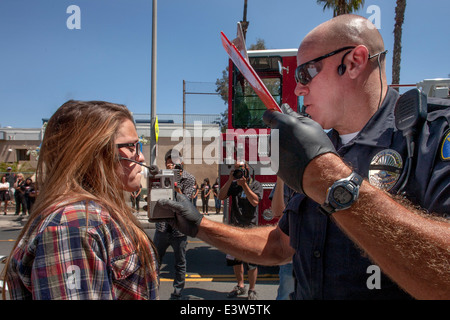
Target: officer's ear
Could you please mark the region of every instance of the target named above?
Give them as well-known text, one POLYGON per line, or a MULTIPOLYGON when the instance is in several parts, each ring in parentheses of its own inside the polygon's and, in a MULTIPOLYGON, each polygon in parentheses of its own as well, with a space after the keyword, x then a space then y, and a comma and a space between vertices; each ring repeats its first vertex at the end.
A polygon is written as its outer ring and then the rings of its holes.
POLYGON ((366 69, 369 65, 369 52, 366 46, 360 45, 355 48, 344 58, 344 62, 348 75, 351 79, 355 79, 359 77, 366 69))

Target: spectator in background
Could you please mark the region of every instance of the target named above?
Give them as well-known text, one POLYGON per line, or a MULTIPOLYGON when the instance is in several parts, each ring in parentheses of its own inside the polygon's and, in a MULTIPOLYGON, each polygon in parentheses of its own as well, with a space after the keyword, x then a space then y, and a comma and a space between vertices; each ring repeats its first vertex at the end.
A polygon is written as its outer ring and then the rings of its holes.
POLYGON ((194 207, 197 207, 197 202, 199 190, 199 187, 197 181, 195 180, 194 188, 193 192, 191 196, 191 202, 193 203, 194 207))
POLYGON ((209 197, 211 192, 211 188, 209 180, 209 178, 205 178, 201 186, 201 190, 202 206, 203 214, 209 215, 208 214, 208 207, 209 197))
POLYGON ((33 182, 31 177, 28 177, 25 181, 25 183, 21 185, 21 189, 23 192, 25 201, 28 214, 31 214, 31 209, 35 201, 36 193, 35 186, 33 182))
POLYGON ((25 216, 27 212, 27 209, 25 197, 24 193, 21 188, 25 181, 22 173, 18 173, 16 182, 14 184, 15 193, 14 194, 15 202, 16 204, 15 215, 19 215, 20 210, 22 209, 22 216, 25 216))
POLYGON ((215 204, 216 215, 220 213, 221 205, 221 199, 219 199, 219 189, 220 185, 219 183, 219 179, 218 177, 212 187, 212 191, 214 196, 215 204))
POLYGON ((130 200, 132 205, 132 208, 135 208, 137 212, 138 211, 140 210, 140 205, 139 203, 141 199, 141 195, 142 185, 140 185, 139 190, 138 190, 131 192, 130 196, 130 200))
POLYGON ((5 175, 1 177, 0 188, 0 206, 2 201, 3 203, 4 201, 4 215, 8 214, 7 213, 7 207, 10 200, 10 185, 5 175))
POLYGON ((14 203, 13 198, 14 200, 14 192, 15 194, 14 183, 15 183, 17 179, 17 175, 16 174, 12 172, 12 168, 11 167, 7 167, 7 173, 5 174, 6 178, 9 183, 10 187, 10 190, 9 194, 12 201, 14 203))

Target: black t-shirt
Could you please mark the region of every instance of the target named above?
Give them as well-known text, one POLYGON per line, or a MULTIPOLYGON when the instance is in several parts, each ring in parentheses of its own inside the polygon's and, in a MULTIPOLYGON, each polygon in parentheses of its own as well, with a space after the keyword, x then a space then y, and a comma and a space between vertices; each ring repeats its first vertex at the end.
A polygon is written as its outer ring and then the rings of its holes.
MULTIPOLYGON (((236 181, 233 181, 228 191, 228 196, 232 196, 231 207, 231 211, 230 224, 240 226, 251 226, 257 224, 258 210, 258 206, 254 207, 248 200, 244 191, 242 187, 238 185, 236 181)), ((249 186, 252 192, 256 194, 261 201, 263 195, 263 191, 261 183, 255 180, 250 182, 249 186)))
POLYGON ((209 198, 209 194, 208 193, 211 187, 211 186, 205 183, 201 185, 202 190, 201 192, 202 198, 206 199, 204 198, 209 198))

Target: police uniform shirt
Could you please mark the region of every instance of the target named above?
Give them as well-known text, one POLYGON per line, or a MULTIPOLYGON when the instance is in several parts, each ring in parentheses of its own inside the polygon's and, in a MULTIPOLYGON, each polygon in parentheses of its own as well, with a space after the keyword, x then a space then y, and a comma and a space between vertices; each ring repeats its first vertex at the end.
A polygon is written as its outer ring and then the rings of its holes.
MULTIPOLYGON (((373 264, 339 228, 331 219, 320 213, 317 203, 303 195, 297 194, 288 204, 279 225, 282 231, 290 236, 290 244, 296 250, 293 260, 297 284, 296 299, 392 299, 411 298, 385 275, 381 276, 380 289, 368 288, 367 281, 369 276, 368 269, 373 264)), ((403 170, 407 156, 406 141, 401 132, 396 130, 393 110, 399 95, 395 90, 389 89, 383 104, 357 136, 347 144, 342 147, 337 131, 331 130, 329 135, 338 153, 352 168, 373 185, 392 193, 398 190, 398 182, 402 180, 405 174, 403 170)), ((420 134, 416 141, 416 152, 410 177, 405 189, 407 198, 428 211, 445 216, 450 210, 450 162, 445 161, 444 152, 449 146, 445 139, 449 132, 450 108, 429 113, 427 120, 420 129, 420 134)))

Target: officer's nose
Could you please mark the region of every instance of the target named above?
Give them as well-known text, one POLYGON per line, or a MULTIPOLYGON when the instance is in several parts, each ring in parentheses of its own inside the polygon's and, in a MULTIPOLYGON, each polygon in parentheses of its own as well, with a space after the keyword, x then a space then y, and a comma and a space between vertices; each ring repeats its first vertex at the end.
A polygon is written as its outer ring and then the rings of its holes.
POLYGON ((309 89, 307 85, 304 85, 299 82, 298 82, 295 88, 294 93, 298 96, 305 96, 309 93, 309 89))

